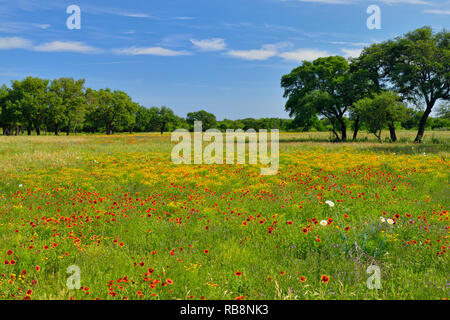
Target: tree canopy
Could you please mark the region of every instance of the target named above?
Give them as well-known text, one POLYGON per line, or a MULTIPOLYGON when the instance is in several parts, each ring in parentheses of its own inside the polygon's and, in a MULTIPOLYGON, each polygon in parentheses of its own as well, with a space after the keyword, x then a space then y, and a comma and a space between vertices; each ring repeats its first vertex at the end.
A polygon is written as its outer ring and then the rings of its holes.
POLYGON ((392 90, 399 93, 402 97, 418 106, 425 105, 424 112, 420 121, 417 136, 415 141, 420 142, 423 137, 427 120, 438 100, 449 100, 450 92, 450 33, 445 29, 435 34, 430 27, 423 27, 395 39, 376 44, 364 49, 360 57, 354 60, 358 68, 367 71, 371 78, 380 88, 392 90))
POLYGON ((294 117, 298 123, 309 127, 315 119, 317 115, 328 118, 332 125, 332 130, 337 140, 347 141, 347 125, 344 119, 345 115, 350 111, 356 101, 363 96, 366 91, 368 79, 357 72, 352 72, 349 63, 345 58, 338 56, 330 56, 332 57, 319 58, 312 62, 304 61, 302 65, 296 68, 289 74, 282 76, 281 85, 284 89, 284 97, 288 99, 285 106, 291 117, 294 117), (337 131, 341 131, 340 137, 337 131))

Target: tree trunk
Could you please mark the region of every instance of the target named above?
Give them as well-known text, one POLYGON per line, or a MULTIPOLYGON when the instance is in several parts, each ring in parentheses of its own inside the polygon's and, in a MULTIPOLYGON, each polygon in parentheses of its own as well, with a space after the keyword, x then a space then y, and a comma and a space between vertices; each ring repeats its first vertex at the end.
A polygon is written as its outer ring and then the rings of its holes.
POLYGON ((427 107, 420 121, 419 126, 418 133, 416 137, 414 142, 417 143, 421 143, 422 141, 425 130, 426 123, 429 116, 431 112, 434 105, 434 102, 429 102, 428 104, 427 102, 427 107))
POLYGON ((34 126, 36 133, 37 136, 41 136, 40 135, 41 131, 40 133, 40 128, 39 124, 35 124, 34 126))
POLYGON ((346 125, 344 119, 340 119, 341 129, 341 138, 342 142, 345 142, 347 140, 347 136, 346 125))
POLYGON ((382 129, 380 129, 378 133, 378 135, 376 131, 375 130, 374 134, 377 138, 380 143, 382 143, 381 135, 382 129))
POLYGON ((55 129, 55 136, 58 136, 59 134, 59 129, 60 125, 58 124, 55 129))
POLYGON ((358 115, 355 120, 354 127, 353 137, 352 140, 355 141, 356 141, 358 132, 359 130, 359 125, 360 119, 359 115, 358 115))
POLYGON ((108 123, 106 125, 106 133, 107 135, 111 135, 112 133, 112 124, 108 123))
POLYGON ((334 128, 333 127, 332 132, 333 132, 335 136, 337 141, 340 142, 341 141, 339 136, 337 132, 336 132, 334 128))
POLYGON ((389 125, 390 137, 392 142, 396 142, 397 140, 397 139, 394 123, 389 123, 389 125))

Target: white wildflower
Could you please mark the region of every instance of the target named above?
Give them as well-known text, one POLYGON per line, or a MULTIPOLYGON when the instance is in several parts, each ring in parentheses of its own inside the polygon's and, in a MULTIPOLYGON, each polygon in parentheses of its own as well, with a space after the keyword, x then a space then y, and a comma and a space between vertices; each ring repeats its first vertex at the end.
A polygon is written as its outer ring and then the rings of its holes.
POLYGON ((334 207, 335 206, 334 202, 328 200, 324 202, 331 207, 334 207))

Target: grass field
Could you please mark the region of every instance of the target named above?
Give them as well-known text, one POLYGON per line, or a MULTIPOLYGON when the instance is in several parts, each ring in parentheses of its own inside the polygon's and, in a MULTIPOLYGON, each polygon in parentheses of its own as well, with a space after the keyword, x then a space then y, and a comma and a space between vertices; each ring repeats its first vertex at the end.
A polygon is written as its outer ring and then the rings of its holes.
POLYGON ((327 142, 330 133, 280 134, 280 172, 274 176, 261 176, 257 165, 174 165, 170 159, 171 148, 170 135, 144 134, 139 135, 47 137, 0 137, 0 299, 344 299, 443 299, 449 297, 450 282, 449 239, 449 148, 450 132, 427 132, 424 145, 412 144, 415 132, 399 132, 400 143, 376 143, 373 138, 361 132, 361 142, 340 144, 327 142), (65 271, 71 264, 80 267, 80 290, 69 290, 65 283, 71 275, 65 271), (368 289, 367 280, 375 274, 365 272, 372 265, 380 267, 381 289, 368 289))

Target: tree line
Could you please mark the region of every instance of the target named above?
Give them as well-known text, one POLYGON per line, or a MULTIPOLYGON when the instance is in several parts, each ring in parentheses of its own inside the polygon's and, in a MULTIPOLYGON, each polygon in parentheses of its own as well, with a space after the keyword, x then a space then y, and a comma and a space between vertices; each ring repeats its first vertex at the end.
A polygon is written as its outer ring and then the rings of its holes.
MULTIPOLYGON (((170 132, 178 128, 193 130, 195 121, 202 121, 204 130, 215 128, 222 130, 276 129, 287 132, 310 131, 333 131, 336 124, 327 117, 320 117, 316 114, 311 115, 307 121, 298 117, 293 119, 271 118, 256 119, 252 118, 233 120, 226 119, 218 121, 215 115, 204 110, 188 113, 186 118, 177 116, 172 109, 165 106, 148 108, 133 102, 129 95, 122 91, 106 89, 95 90, 85 87, 85 80, 75 80, 71 78, 59 78, 51 81, 34 77, 28 77, 23 80, 12 81, 10 87, 3 85, 0 89, 0 125, 5 135, 53 133, 58 136, 62 131, 68 135, 79 132, 111 134, 115 132, 170 132)), ((407 129, 418 128, 423 111, 400 107, 396 102, 397 96, 385 93, 370 99, 364 99, 355 104, 355 110, 361 110, 361 120, 345 116, 341 119, 347 129, 356 127, 360 130, 373 130, 377 127, 379 119, 365 116, 391 107, 397 114, 393 113, 390 119, 398 120, 391 126, 407 129)), ((450 113, 448 104, 442 106, 439 117, 430 119, 426 124, 430 129, 450 128, 450 113)))
POLYGON ((42 79, 35 77, 28 77, 23 80, 12 81, 10 87, 3 85, 0 89, 0 124, 4 135, 17 135, 26 131, 29 136, 34 132, 39 136, 43 130, 46 134, 53 131, 57 136, 62 130, 67 134, 81 132, 103 132, 109 135, 114 132, 153 131, 163 132, 174 129, 184 121, 175 115, 173 110, 164 106, 160 108, 156 107, 146 108, 133 101, 127 93, 119 90, 104 89, 96 90, 85 87, 85 79, 75 80, 71 78, 63 78, 52 80, 42 79))
POLYGON ((147 108, 133 101, 127 93, 119 90, 86 88, 84 79, 63 78, 50 80, 33 77, 12 81, 10 86, 4 85, 0 88, 0 124, 4 135, 53 133, 58 136, 62 131, 68 134, 82 132, 111 134, 117 132, 169 132, 179 128, 192 130, 195 121, 203 121, 203 129, 217 128, 224 131, 228 129, 278 129, 282 131, 331 131, 337 141, 347 141, 347 129, 352 129, 355 141, 360 130, 367 130, 381 140, 381 131, 388 128, 392 141, 397 141, 396 128, 418 129, 416 141, 420 143, 426 128, 449 128, 450 60, 450 34, 445 29, 435 34, 430 27, 424 27, 392 40, 376 44, 364 49, 359 57, 348 60, 339 56, 320 58, 312 62, 305 61, 290 73, 282 77, 281 84, 287 101, 285 107, 292 119, 273 118, 229 120, 217 121, 215 115, 204 110, 188 113, 186 118, 177 116, 172 109, 164 106, 147 108), (437 104, 439 109, 437 118, 430 118, 430 114, 437 104))
POLYGON ((430 115, 437 104, 442 107, 441 113, 448 114, 448 104, 450 93, 450 33, 445 29, 436 33, 429 27, 423 27, 391 40, 372 45, 364 49, 359 57, 348 60, 339 56, 320 58, 312 62, 305 61, 290 73, 281 78, 281 85, 284 90, 284 96, 287 100, 285 108, 299 125, 312 126, 317 116, 328 119, 332 126, 331 130, 338 141, 346 141, 348 125, 346 118, 352 119, 353 139, 355 140, 362 124, 379 139, 381 139, 381 130, 388 127, 392 142, 397 140, 395 129, 397 123, 406 121, 417 110, 421 111, 415 143, 422 140, 430 115))

